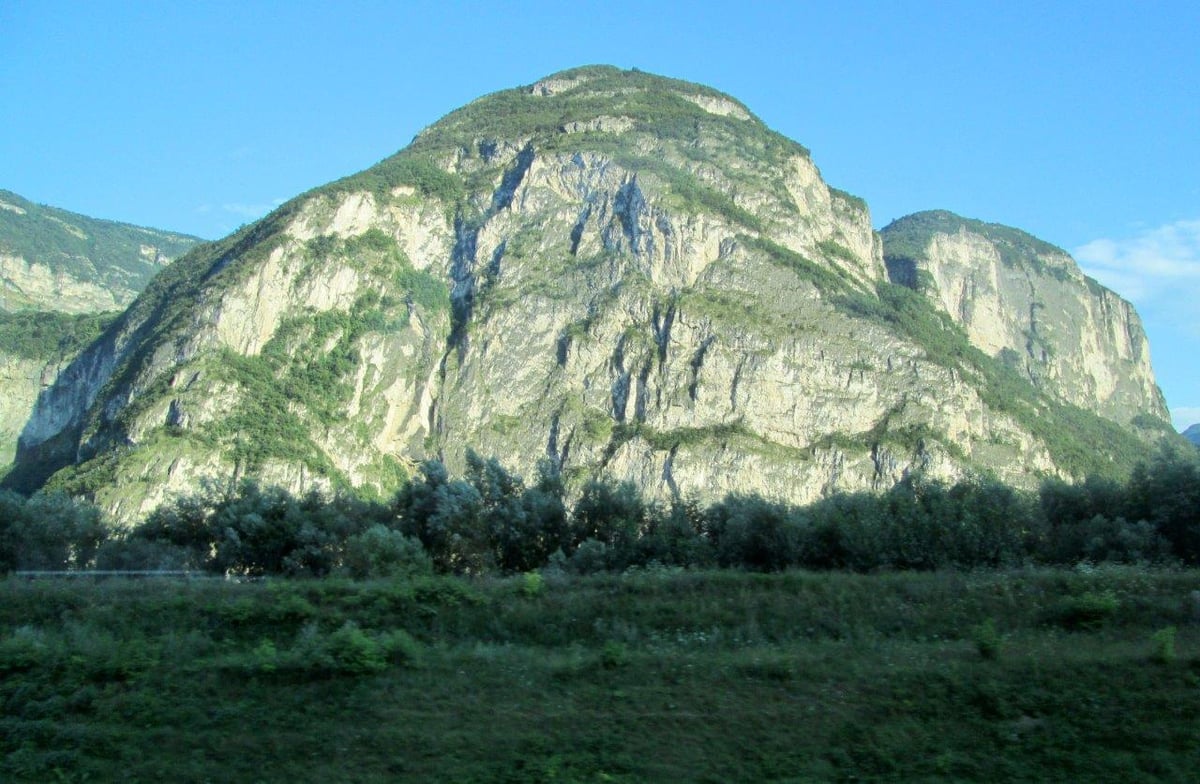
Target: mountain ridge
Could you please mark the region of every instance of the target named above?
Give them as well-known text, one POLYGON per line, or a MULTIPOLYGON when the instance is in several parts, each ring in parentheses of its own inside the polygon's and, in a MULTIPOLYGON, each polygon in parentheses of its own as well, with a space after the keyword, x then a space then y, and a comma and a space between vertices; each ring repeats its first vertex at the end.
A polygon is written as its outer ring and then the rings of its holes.
MULTIPOLYGON (((825 184, 805 147, 765 128, 742 104, 712 89, 638 72, 588 66, 483 97, 423 130, 410 146, 366 170, 302 194, 235 235, 197 249, 171 267, 46 391, 25 430, 10 486, 50 485, 93 497, 118 518, 130 520, 208 477, 256 476, 295 489, 330 485, 389 492, 425 457, 458 465, 469 446, 527 472, 547 458, 575 485, 597 474, 630 480, 647 494, 666 498, 750 491, 801 503, 839 489, 885 488, 916 471, 949 481, 981 470, 1026 485, 1041 476, 1127 466, 1150 435, 1095 416, 1056 391, 1064 379, 1049 377, 1041 388, 971 342, 960 321, 922 292, 892 282, 865 203, 825 184)), ((1162 413, 1149 393, 1142 412, 1152 424, 1162 413)))
POLYGON ((91 217, 55 207, 35 203, 12 192, 0 188, 0 309, 11 311, 20 309, 49 310, 71 313, 89 313, 120 309, 128 305, 159 269, 202 240, 183 234, 91 217))
POLYGON ((158 270, 185 249, 200 241, 186 235, 85 216, 56 207, 34 203, 10 191, 0 189, 0 462, 7 463, 14 455, 19 434, 29 418, 37 396, 75 356, 101 334, 158 270))

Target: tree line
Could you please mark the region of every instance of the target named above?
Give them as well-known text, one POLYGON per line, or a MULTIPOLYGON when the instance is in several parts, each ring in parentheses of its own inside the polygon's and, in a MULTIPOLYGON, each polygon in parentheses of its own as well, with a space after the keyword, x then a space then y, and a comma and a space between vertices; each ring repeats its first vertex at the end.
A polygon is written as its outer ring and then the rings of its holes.
POLYGON ((600 479, 588 482, 570 505, 562 476, 546 461, 529 483, 494 460, 468 452, 465 475, 455 478, 438 461, 429 461, 388 501, 367 500, 346 492, 295 494, 246 480, 232 487, 211 487, 161 506, 132 530, 113 529, 93 505, 54 494, 26 497, 0 492, 0 570, 187 569, 217 574, 376 577, 429 572, 472 575, 517 573, 551 568, 579 574, 655 566, 776 571, 792 568, 857 571, 995 568, 1034 564, 1065 565, 1087 562, 1200 564, 1200 452, 1164 446, 1154 458, 1138 465, 1126 483, 1092 477, 1077 484, 1047 479, 1036 492, 1022 492, 987 478, 947 485, 912 476, 885 493, 838 494, 801 508, 746 494, 731 494, 707 507, 687 498, 668 503, 648 502, 631 483, 600 479))

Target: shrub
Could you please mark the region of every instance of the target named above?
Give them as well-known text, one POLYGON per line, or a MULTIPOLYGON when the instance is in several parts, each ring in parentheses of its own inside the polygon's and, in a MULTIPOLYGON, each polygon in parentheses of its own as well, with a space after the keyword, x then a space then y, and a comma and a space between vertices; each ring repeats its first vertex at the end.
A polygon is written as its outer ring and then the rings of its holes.
POLYGON ((998 659, 1003 646, 1003 640, 996 628, 994 620, 990 618, 972 629, 972 639, 981 657, 988 660, 998 659))
POLYGON ((526 572, 520 579, 518 585, 518 590, 521 595, 527 598, 533 598, 539 596, 545 592, 546 583, 544 577, 540 574, 536 572, 526 572))
POLYGON ((351 536, 345 543, 343 550, 342 569, 357 579, 426 575, 432 572, 432 562, 419 541, 414 538, 380 524, 376 524, 362 533, 351 536))
POLYGON ((1076 630, 1096 630, 1114 617, 1119 609, 1120 603, 1113 592, 1107 591, 1101 593, 1087 592, 1079 596, 1066 598, 1055 608, 1054 621, 1065 628, 1076 630))
POLYGON ((362 631, 353 621, 348 621, 332 633, 324 636, 316 622, 305 624, 291 649, 277 658, 279 670, 311 676, 328 677, 343 675, 362 675, 378 673, 386 669, 389 656, 395 654, 402 657, 406 641, 389 636, 386 644, 362 631))
POLYGON ((594 539, 588 539, 581 543, 565 562, 565 568, 570 572, 580 575, 594 574, 611 569, 609 547, 604 543, 594 539))
POLYGON ((405 630, 399 629, 379 635, 379 643, 389 663, 396 665, 410 667, 420 666, 423 653, 422 645, 405 630))
POLYGON ((1151 640, 1153 647, 1151 655, 1152 660, 1164 664, 1172 663, 1176 657, 1176 639, 1177 629, 1173 626, 1168 626, 1157 631, 1152 635, 1151 640))
POLYGON ((348 621, 328 638, 327 647, 336 673, 356 675, 377 673, 387 668, 387 651, 377 640, 367 635, 353 621, 348 621))
POLYGON ((54 650, 40 630, 30 626, 22 626, 15 629, 12 634, 0 640, 0 675, 29 670, 48 662, 54 656, 54 650))
POLYGON ((623 643, 613 640, 609 640, 604 645, 600 654, 600 664, 603 669, 615 669, 626 666, 629 662, 629 654, 627 646, 623 643))

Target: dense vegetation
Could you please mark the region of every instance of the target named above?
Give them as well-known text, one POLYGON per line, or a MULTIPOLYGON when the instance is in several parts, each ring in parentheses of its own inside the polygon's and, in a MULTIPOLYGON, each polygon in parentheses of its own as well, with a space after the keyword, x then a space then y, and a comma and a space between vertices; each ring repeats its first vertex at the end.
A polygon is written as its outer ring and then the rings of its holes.
POLYGON ((388 503, 312 493, 301 498, 248 482, 175 501, 123 534, 108 529, 94 508, 61 496, 0 494, 0 560, 5 568, 67 570, 75 580, 0 579, 0 778, 12 781, 158 780, 555 781, 1189 781, 1200 761, 1200 512, 1200 453, 1166 449, 1123 484, 1097 478, 1075 485, 1051 482, 1029 495, 984 480, 947 487, 913 479, 884 494, 838 496, 803 509, 737 495, 710 506, 647 504, 630 486, 594 481, 568 506, 560 479, 548 465, 528 485, 495 462, 472 455, 460 480, 432 461, 388 503), (95 570, 188 570, 187 581, 98 579, 95 570))
POLYGON ((68 358, 75 355, 99 336, 118 316, 114 313, 84 314, 74 315, 55 312, 0 312, 0 352, 25 359, 44 361, 68 358))
POLYGON ((577 577, 552 572, 498 579, 413 576, 362 582, 333 579, 241 583, 213 580, 0 581, 0 777, 7 781, 438 781, 471 782, 992 781, 1191 782, 1200 760, 1200 666, 1196 572, 1107 566, 1080 570, 859 575, 792 572, 771 575, 662 569, 577 577))
POLYGON ((5 569, 197 569, 218 574, 375 577, 410 571, 468 575, 522 573, 546 568, 581 574, 658 566, 696 568, 723 567, 768 572, 797 568, 852 571, 965 569, 1088 563, 1180 563, 1200 566, 1200 454, 1166 447, 1154 461, 1140 465, 1125 485, 1097 477, 1075 485, 1050 480, 1033 496, 984 479, 948 487, 913 477, 884 494, 838 495, 801 509, 750 496, 732 495, 706 508, 685 500, 666 506, 646 503, 631 484, 591 481, 568 510, 561 478, 546 464, 530 485, 495 462, 470 453, 466 478, 452 479, 441 464, 430 460, 388 503, 314 493, 301 498, 248 482, 229 488, 214 488, 162 507, 127 533, 106 530, 94 508, 53 495, 0 497, 0 565, 5 569))
POLYGON ((22 257, 32 263, 44 264, 56 271, 64 271, 84 281, 115 284, 134 290, 142 288, 161 267, 155 260, 145 258, 141 252, 142 246, 153 246, 166 257, 176 258, 199 242, 198 238, 88 217, 52 207, 34 204, 11 192, 0 190, 0 200, 11 208, 0 208, 0 252, 22 257))
MULTIPOLYGON (((501 141, 520 141, 542 152, 599 152, 633 172, 654 177, 663 184, 680 207, 719 214, 736 224, 759 232, 764 224, 723 191, 701 181, 693 172, 698 168, 721 168, 728 177, 750 176, 719 165, 721 156, 764 164, 763 172, 776 172, 790 154, 809 155, 801 145, 769 129, 738 102, 706 86, 609 66, 595 66, 569 70, 548 78, 555 80, 584 80, 579 85, 546 96, 527 87, 504 90, 479 99, 447 115, 417 136, 409 147, 365 171, 327 185, 322 191, 368 190, 383 195, 398 186, 408 186, 451 207, 462 208, 464 201, 485 191, 489 196, 501 171, 486 165, 479 171, 468 175, 447 172, 438 162, 466 150, 487 160, 501 141), (600 130, 566 133, 566 127, 618 116, 632 124, 621 134, 600 130), (726 102, 746 117, 716 115, 697 105, 686 96, 726 102)), ((753 188, 775 189, 785 203, 792 199, 774 177, 753 178, 753 188)), ((846 203, 865 209, 860 199, 838 192, 846 203)))

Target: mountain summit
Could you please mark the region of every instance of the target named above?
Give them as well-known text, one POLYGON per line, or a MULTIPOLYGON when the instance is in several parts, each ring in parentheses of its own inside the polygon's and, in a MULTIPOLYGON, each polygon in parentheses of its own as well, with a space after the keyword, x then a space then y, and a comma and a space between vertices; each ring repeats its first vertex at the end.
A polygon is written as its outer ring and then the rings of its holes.
POLYGON ((887 257, 863 201, 826 185, 805 148, 767 128, 741 103, 708 87, 612 67, 586 67, 481 98, 425 129, 405 150, 358 174, 306 193, 235 235, 195 250, 160 274, 114 326, 60 375, 26 425, 9 485, 28 489, 44 484, 92 496, 119 518, 132 519, 208 477, 223 481, 250 475, 297 490, 330 484, 391 492, 422 458, 439 457, 457 469, 469 447, 526 473, 547 459, 574 485, 599 474, 630 480, 650 495, 710 497, 737 490, 803 503, 830 491, 888 487, 914 471, 946 480, 985 470, 1017 483, 1126 467, 1166 416, 1136 316, 1126 302, 1083 277, 1063 253, 1021 266, 1030 292, 1021 299, 995 236, 936 225, 903 234, 902 251, 887 257), (1033 304, 1079 300, 1090 318, 1064 327, 1033 304))

